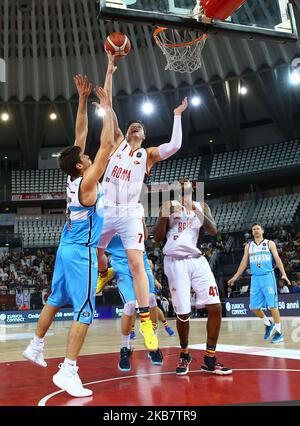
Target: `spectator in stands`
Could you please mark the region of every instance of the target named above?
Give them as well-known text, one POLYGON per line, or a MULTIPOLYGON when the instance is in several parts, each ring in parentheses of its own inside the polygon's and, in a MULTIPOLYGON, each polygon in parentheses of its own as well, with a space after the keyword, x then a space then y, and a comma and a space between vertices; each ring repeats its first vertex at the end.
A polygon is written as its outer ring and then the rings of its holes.
POLYGON ((248 243, 252 238, 251 234, 247 231, 244 235, 245 241, 245 243, 248 243))
POLYGON ((4 270, 2 266, 1 265, 0 263, 0 281, 4 281, 4 270))
POLYGON ((290 291, 288 287, 285 283, 284 280, 279 280, 278 283, 278 289, 279 293, 283 294, 288 293, 290 293, 290 291))
POLYGON ((169 307, 170 304, 169 301, 166 297, 163 296, 161 299, 161 303, 163 311, 166 317, 167 315, 168 317, 169 307))
POLYGON ((8 287, 6 282, 4 280, 0 285, 0 294, 3 295, 7 294, 8 290, 8 287))
POLYGON ((290 293, 300 293, 300 285, 299 285, 294 281, 291 282, 290 293))
POLYGON ((192 289, 191 291, 191 315, 192 317, 196 317, 197 313, 196 306, 196 294, 192 289))
POLYGON ((229 298, 233 296, 233 293, 232 295, 233 291, 233 288, 229 286, 228 285, 227 292, 227 298, 229 298))
POLYGON ((35 254, 30 254, 27 250, 24 254, 23 252, 18 253, 14 252, 12 253, 8 253, 1 257, 0 262, 0 281, 6 281, 10 290, 15 290, 17 286, 21 285, 22 288, 31 288, 36 291, 40 291, 51 282, 54 263, 54 257, 53 252, 39 251, 35 254))

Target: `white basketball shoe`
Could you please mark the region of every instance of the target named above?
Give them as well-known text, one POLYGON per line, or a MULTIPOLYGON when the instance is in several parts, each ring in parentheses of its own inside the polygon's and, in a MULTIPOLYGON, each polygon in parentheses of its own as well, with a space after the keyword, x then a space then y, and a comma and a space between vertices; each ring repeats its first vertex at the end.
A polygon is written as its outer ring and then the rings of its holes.
POLYGON ((72 366, 67 367, 63 364, 59 364, 59 370, 53 377, 53 381, 56 386, 65 391, 69 394, 74 397, 85 397, 90 396, 94 393, 92 391, 83 387, 81 380, 78 374, 78 367, 72 366))
POLYGON ((44 359, 44 344, 35 344, 33 340, 31 340, 31 342, 23 353, 22 356, 26 359, 32 362, 37 365, 41 366, 42 367, 47 367, 47 363, 44 359))

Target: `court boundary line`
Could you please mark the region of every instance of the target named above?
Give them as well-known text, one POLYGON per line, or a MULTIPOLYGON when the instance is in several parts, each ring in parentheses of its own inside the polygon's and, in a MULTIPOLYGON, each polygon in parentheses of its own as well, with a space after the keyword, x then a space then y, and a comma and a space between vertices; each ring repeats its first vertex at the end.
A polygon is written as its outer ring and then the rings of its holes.
MULTIPOLYGON (((172 372, 167 372, 149 373, 141 374, 126 376, 122 376, 90 382, 82 384, 84 386, 90 386, 95 384, 104 383, 112 381, 128 379, 154 376, 176 374, 173 370, 172 372)), ((239 369, 238 368, 231 371, 235 372, 242 371, 263 371, 270 372, 274 371, 283 372, 300 372, 300 369, 281 369, 283 368, 277 369, 257 368, 239 369)), ((47 401, 53 397, 57 395, 67 391, 59 390, 45 396, 39 401, 37 406, 46 406, 47 401)), ((199 373, 199 372, 207 374, 201 370, 190 370, 189 373, 199 373)), ((219 377, 227 378, 232 377, 232 375, 224 375, 219 377)), ((212 377, 217 375, 211 374, 212 377)), ((77 397, 72 397, 75 398, 77 397)))
MULTIPOLYGON (((286 356, 275 356, 270 353, 266 354, 258 354, 264 351, 268 352, 272 352, 278 350, 282 352, 287 351, 298 351, 300 356, 300 349, 294 349, 275 347, 256 346, 242 345, 237 345, 225 344, 219 343, 217 347, 219 346, 219 349, 217 349, 217 352, 224 353, 236 353, 242 355, 260 356, 264 356, 278 359, 282 359, 299 360, 299 358, 289 358, 287 352, 286 356), (236 352, 237 351, 231 352, 230 349, 233 346, 238 346, 242 351, 249 348, 258 350, 254 353, 236 352)), ((99 352, 80 355, 79 359, 83 357, 90 356, 102 355, 119 354, 119 350, 114 351, 104 352, 99 353, 99 352)), ((205 346, 206 344, 205 341, 203 343, 191 344, 189 346, 190 349, 198 351, 205 351, 205 346), (200 346, 204 344, 203 348, 195 347, 196 346, 200 346)), ((23 362, 27 360, 25 358, 16 360, 0 361, 0 365, 3 364, 9 364, 17 362, 23 362)), ((160 347, 161 350, 166 349, 178 349, 181 347, 177 344, 174 346, 164 346, 160 347)), ((60 356, 50 356, 45 358, 46 361, 49 360, 64 358, 65 354, 60 356)), ((133 345, 133 352, 139 352, 143 351, 148 352, 146 348, 137 349, 136 350, 133 345)))

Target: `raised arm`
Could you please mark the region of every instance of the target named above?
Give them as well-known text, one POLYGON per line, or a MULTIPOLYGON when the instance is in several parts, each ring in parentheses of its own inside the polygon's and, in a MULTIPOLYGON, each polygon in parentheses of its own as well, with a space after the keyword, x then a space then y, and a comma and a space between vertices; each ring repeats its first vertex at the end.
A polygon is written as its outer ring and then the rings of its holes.
POLYGON ((236 283, 235 282, 239 277, 247 268, 248 264, 249 252, 249 244, 246 244, 244 251, 244 255, 237 271, 234 276, 230 279, 229 278, 228 283, 231 287, 232 286, 236 283))
POLYGON ((109 94, 102 88, 96 86, 95 91, 96 95, 98 96, 105 111, 103 119, 103 126, 100 138, 100 145, 93 164, 88 168, 83 177, 81 188, 81 198, 84 204, 91 205, 95 202, 96 191, 97 185, 106 168, 113 144, 113 116, 109 94))
POLYGON ((162 242, 165 240, 167 232, 168 232, 168 222, 170 214, 171 206, 171 202, 167 202, 162 205, 162 206, 160 210, 159 218, 157 220, 153 230, 153 235, 156 242, 162 242))
MULTIPOLYGON (((112 77, 114 73, 117 69, 114 62, 115 61, 115 57, 109 52, 107 52, 108 60, 108 65, 106 75, 105 77, 104 88, 110 95, 110 101, 112 105, 112 77)), ((113 119, 114 131, 114 145, 116 145, 122 141, 123 139, 124 141, 124 136, 122 132, 119 127, 118 120, 114 110, 112 110, 113 119)), ((101 104, 93 103, 97 108, 101 108, 102 106, 101 104)))
POLYGON ((269 241, 269 248, 273 256, 277 266, 279 269, 282 275, 282 277, 281 278, 286 281, 288 285, 292 285, 287 277, 284 266, 280 257, 279 256, 276 245, 273 241, 269 241))
POLYGON ((87 101, 92 89, 92 84, 88 83, 88 78, 85 74, 84 78, 80 75, 75 75, 74 80, 79 96, 79 103, 77 113, 75 129, 75 141, 74 145, 79 146, 84 153, 85 149, 88 130, 87 104, 87 101))
POLYGON ((198 208, 197 204, 193 203, 193 207, 194 211, 197 216, 202 222, 203 219, 203 228, 209 235, 214 236, 218 233, 217 228, 214 218, 212 216, 211 211, 209 207, 206 203, 203 203, 203 212, 198 208))
POLYGON ((182 112, 184 112, 188 105, 187 97, 185 97, 181 104, 174 110, 174 118, 172 136, 170 142, 161 145, 157 147, 148 148, 148 165, 149 169, 156 163, 160 161, 168 158, 175 154, 181 147, 182 143, 182 135, 181 116, 182 112))

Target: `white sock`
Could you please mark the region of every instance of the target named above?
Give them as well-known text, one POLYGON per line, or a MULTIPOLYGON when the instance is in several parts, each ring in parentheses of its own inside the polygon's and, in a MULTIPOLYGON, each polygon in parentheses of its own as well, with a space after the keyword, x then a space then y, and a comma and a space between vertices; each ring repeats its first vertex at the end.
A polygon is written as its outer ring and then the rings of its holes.
POLYGON ((129 349, 130 349, 130 335, 127 336, 123 335, 122 336, 122 341, 121 339, 122 344, 121 342, 122 346, 120 347, 125 347, 129 349))
POLYGON ((65 358, 64 361, 63 365, 68 369, 74 369, 72 368, 76 367, 76 362, 78 361, 71 360, 67 358, 65 358))
POLYGON ((38 336, 34 335, 33 340, 33 344, 37 346, 43 346, 44 344, 44 338, 39 338, 38 336))
POLYGON ((268 319, 265 315, 262 319, 264 323, 265 326, 269 326, 271 323, 269 319, 268 319))
POLYGON ((275 323, 275 330, 281 334, 281 323, 275 323))

